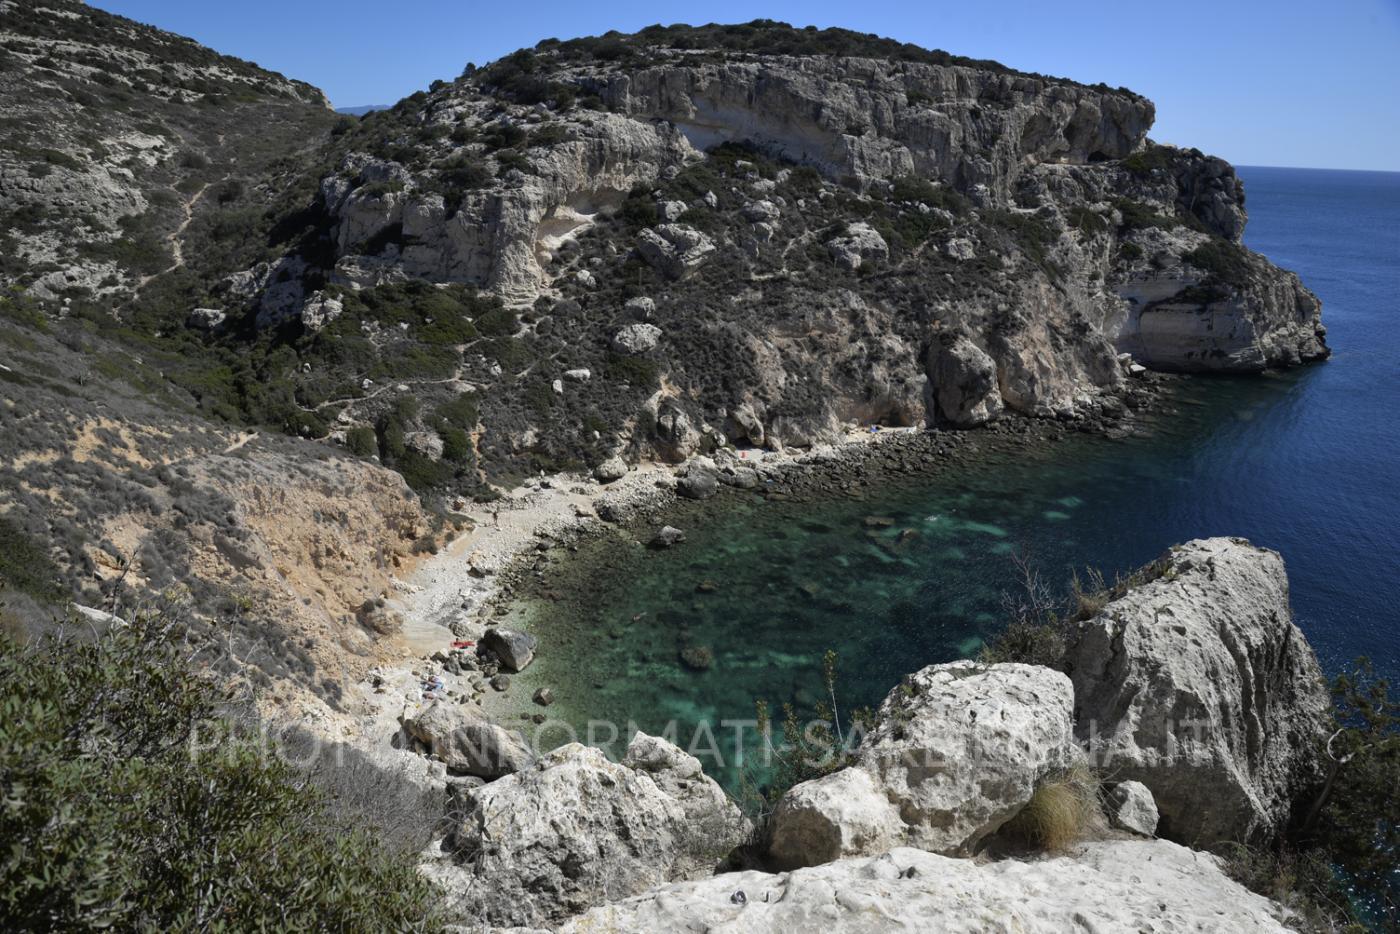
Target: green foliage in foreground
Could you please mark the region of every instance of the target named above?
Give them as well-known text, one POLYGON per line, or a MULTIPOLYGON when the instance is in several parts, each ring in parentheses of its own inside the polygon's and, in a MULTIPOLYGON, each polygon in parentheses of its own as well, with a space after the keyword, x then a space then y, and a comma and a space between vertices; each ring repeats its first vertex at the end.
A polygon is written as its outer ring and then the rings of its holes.
POLYGON ((305 777, 234 732, 215 716, 215 687, 191 669, 158 621, 149 618, 95 640, 51 639, 24 648, 0 634, 0 861, 0 930, 172 930, 386 931, 431 929, 430 884, 418 876, 410 861, 329 817, 322 796, 308 787, 305 777), (214 734, 224 737, 213 750, 207 741, 214 734))

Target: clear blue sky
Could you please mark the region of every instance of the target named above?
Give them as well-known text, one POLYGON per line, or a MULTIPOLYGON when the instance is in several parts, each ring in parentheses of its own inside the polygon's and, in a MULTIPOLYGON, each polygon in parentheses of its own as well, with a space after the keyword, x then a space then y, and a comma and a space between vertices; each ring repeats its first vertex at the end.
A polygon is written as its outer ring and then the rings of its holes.
POLYGON ((1400 0, 1212 0, 1178 0, 1170 3, 1019 0, 941 2, 734 0, 704 3, 617 0, 609 3, 495 0, 489 3, 412 0, 244 0, 234 3, 199 0, 96 0, 96 6, 182 34, 324 89, 336 106, 391 103, 439 78, 454 78, 468 61, 481 64, 547 37, 567 38, 662 23, 740 22, 762 17, 803 25, 842 26, 974 57, 995 59, 1015 68, 1129 87, 1155 100, 1159 115, 1152 137, 1160 141, 1196 147, 1244 164, 1400 170, 1400 0))

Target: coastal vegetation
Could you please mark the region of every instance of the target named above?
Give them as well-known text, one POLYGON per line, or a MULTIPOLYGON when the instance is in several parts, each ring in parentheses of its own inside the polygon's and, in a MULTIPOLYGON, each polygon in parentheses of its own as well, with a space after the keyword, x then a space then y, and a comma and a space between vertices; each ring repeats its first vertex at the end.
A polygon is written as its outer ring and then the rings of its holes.
POLYGON ((371 829, 376 823, 314 787, 310 775, 290 765, 233 718, 225 689, 189 661, 194 649, 182 640, 174 616, 163 610, 140 614, 130 624, 96 634, 73 622, 62 632, 26 645, 0 633, 0 839, 0 926, 7 930, 434 930, 439 925, 429 883, 419 876, 410 853, 385 844, 371 829))

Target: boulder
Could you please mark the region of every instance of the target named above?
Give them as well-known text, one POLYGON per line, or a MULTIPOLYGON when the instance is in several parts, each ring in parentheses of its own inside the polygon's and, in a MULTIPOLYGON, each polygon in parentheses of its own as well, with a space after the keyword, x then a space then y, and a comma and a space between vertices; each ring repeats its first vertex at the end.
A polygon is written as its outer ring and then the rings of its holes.
POLYGON ((452 772, 492 780, 526 769, 533 760, 529 747, 519 733, 512 733, 486 719, 473 709, 435 703, 403 722, 403 728, 410 736, 426 745, 432 754, 440 757, 452 772))
POLYGON ((344 308, 343 303, 336 298, 328 297, 321 291, 317 291, 303 304, 300 314, 301 323, 306 330, 316 332, 320 330, 343 314, 344 308))
POLYGON ((863 771, 865 779, 836 773, 791 788, 774 811, 771 842, 779 848, 773 857, 790 868, 837 856, 874 855, 895 840, 933 852, 965 856, 1023 808, 1041 782, 1062 772, 1080 760, 1071 722, 1073 695, 1068 677, 1047 668, 1020 664, 982 665, 969 661, 930 666, 910 676, 883 701, 875 726, 857 747, 855 764, 842 771, 863 771), (807 850, 803 841, 823 841, 807 850), (892 805, 888 810, 879 805, 880 798, 892 805))
POLYGON ((488 628, 480 640, 481 647, 496 656, 505 670, 517 673, 521 671, 532 662, 538 641, 534 636, 514 630, 497 628, 488 628))
POLYGON ((688 211, 689 207, 684 201, 673 200, 659 202, 657 208, 658 214, 662 220, 668 223, 672 222, 678 219, 688 211))
POLYGON ((867 261, 888 259, 889 253, 888 245, 878 231, 864 221, 848 224, 843 234, 828 241, 826 245, 830 254, 837 265, 853 272, 859 270, 867 261))
POLYGON ((768 857, 775 868, 788 869, 831 862, 849 854, 882 853, 903 842, 904 826, 896 806, 885 795, 868 772, 857 768, 845 768, 829 775, 793 786, 780 800, 772 817, 768 857))
POLYGON ((195 308, 189 314, 186 321, 187 327, 196 330, 211 332, 218 330, 226 321, 227 315, 223 310, 212 308, 195 308))
POLYGON ((1220 841, 1265 841, 1282 829, 1296 797, 1316 776, 1316 755, 1330 703, 1313 650, 1292 621, 1285 567, 1279 554, 1235 538, 1211 538, 1176 547, 1138 574, 1146 579, 1074 630, 1065 659, 1075 688, 1076 731, 1089 750, 1091 761, 1120 780, 1137 780, 1150 789, 1161 817, 1158 833, 1201 848, 1220 841))
POLYGON ((468 892, 474 917, 489 925, 545 926, 556 923, 591 906, 632 896, 670 880, 709 874, 724 856, 747 837, 749 825, 721 789, 699 771, 699 763, 665 741, 639 734, 632 741, 622 763, 611 763, 601 751, 574 742, 545 755, 530 769, 467 792, 460 822, 446 841, 468 892))
POLYGON ((663 332, 660 328, 648 323, 636 323, 624 327, 615 334, 611 341, 612 349, 619 353, 631 355, 643 354, 655 348, 663 332))
POLYGON ((416 431, 407 433, 404 438, 405 445, 408 449, 417 453, 430 460, 441 460, 444 450, 444 442, 441 436, 435 431, 416 431))
POLYGON ((687 412, 673 398, 663 398, 658 394, 646 403, 645 411, 653 425, 653 436, 658 456, 670 462, 680 462, 694 453, 701 444, 702 434, 694 426, 687 412))
POLYGON ((576 368, 574 369, 566 370, 563 375, 564 379, 571 382, 588 382, 591 378, 591 370, 587 368, 576 368))
POLYGON ((781 216, 781 209, 770 200, 759 200, 745 205, 741 211, 744 218, 752 223, 758 223, 775 220, 781 216))
POLYGON ((990 356, 964 335, 936 340, 928 352, 927 367, 930 393, 933 401, 931 422, 950 424, 957 427, 974 427, 995 419, 1002 413, 1004 406, 998 386, 996 365, 990 356))
POLYGON ((621 457, 615 456, 605 460, 595 468, 593 474, 596 480, 602 483, 610 483, 620 479, 628 474, 628 465, 621 457))
POLYGON ((691 227, 678 224, 661 224, 654 228, 643 230, 638 239, 637 250, 642 259, 672 279, 679 279, 701 266, 716 249, 714 242, 705 234, 691 227))
POLYGON ((637 321, 647 321, 656 313, 656 305, 654 300, 648 297, 637 297, 628 300, 624 305, 624 310, 637 321))
POLYGON ((677 494, 687 498, 699 500, 708 499, 718 491, 718 473, 712 465, 703 463, 699 460, 692 460, 686 468, 682 476, 678 478, 676 488, 677 494))
POLYGON ((1060 934, 1067 931, 1207 931, 1240 934, 1286 934, 1285 909, 1228 878, 1218 859, 1165 841, 1131 840, 1087 843, 1072 856, 1026 861, 1008 859, 985 863, 899 848, 873 858, 852 858, 786 873, 741 872, 668 885, 620 902, 595 908, 556 929, 562 934, 593 932, 732 931, 748 934, 785 934, 816 930, 829 934, 871 934, 890 931, 1008 932, 1023 934, 1060 934))
POLYGON ((1145 836, 1154 836, 1158 825, 1159 814, 1151 792, 1145 785, 1136 781, 1123 781, 1107 787, 1104 794, 1104 806, 1110 824, 1117 828, 1145 836))
POLYGON ((952 238, 944 244, 943 251, 946 256, 960 262, 965 262, 976 258, 976 253, 973 243, 967 238, 952 238))
POLYGON ((661 528, 649 541, 652 548, 668 548, 684 542, 686 538, 685 533, 680 529, 667 525, 661 528))

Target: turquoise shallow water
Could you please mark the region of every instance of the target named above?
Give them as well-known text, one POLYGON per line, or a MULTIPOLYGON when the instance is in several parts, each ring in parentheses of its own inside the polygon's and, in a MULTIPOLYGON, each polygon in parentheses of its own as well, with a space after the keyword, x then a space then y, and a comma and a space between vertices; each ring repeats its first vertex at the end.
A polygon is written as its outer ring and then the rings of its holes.
POLYGON ((582 726, 585 718, 607 719, 657 732, 676 720, 684 742, 696 722, 751 717, 755 698, 810 706, 817 698, 821 653, 831 647, 840 653, 841 707, 876 703, 903 674, 926 664, 968 656, 1002 623, 1001 596, 1015 581, 1010 554, 1023 549, 1054 582, 1092 565, 1112 574, 1142 564, 1176 542, 1212 534, 1239 535, 1280 551, 1289 564, 1296 618, 1331 672, 1364 653, 1392 676, 1400 671, 1400 334, 1400 174, 1244 168, 1251 219, 1245 242, 1298 274, 1322 297, 1334 358, 1321 366, 1255 378, 1190 379, 1179 389, 1178 413, 1149 437, 1118 441, 1077 437, 1035 454, 1007 457, 821 506, 745 500, 687 524, 688 544, 666 552, 587 545, 551 576, 551 586, 570 594, 569 602, 534 604, 530 623, 545 645, 528 681, 552 685, 560 702, 550 711, 582 726), (686 671, 677 654, 686 645, 709 647, 715 663, 708 671, 686 671), (893 521, 872 528, 870 515, 893 521))

